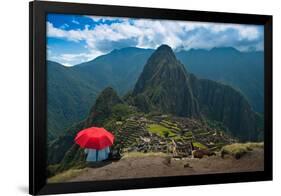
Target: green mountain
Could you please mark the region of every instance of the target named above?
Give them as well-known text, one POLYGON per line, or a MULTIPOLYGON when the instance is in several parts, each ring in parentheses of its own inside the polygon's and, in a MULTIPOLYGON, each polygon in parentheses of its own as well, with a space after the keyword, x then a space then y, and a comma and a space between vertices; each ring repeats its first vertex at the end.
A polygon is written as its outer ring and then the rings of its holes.
POLYGON ((47 116, 48 136, 50 140, 56 137, 73 124, 85 118, 89 109, 93 104, 99 91, 93 84, 84 79, 82 75, 73 69, 51 61, 47 61, 47 94, 48 92, 47 101, 47 116))
MULTIPOLYGON (((116 92, 110 87, 108 87, 101 92, 96 101, 94 105, 91 109, 88 115, 84 120, 77 123, 68 129, 62 136, 58 137, 51 142, 48 147, 48 164, 53 164, 65 161, 69 166, 69 154, 76 153, 79 147, 74 143, 74 139, 76 135, 80 130, 93 126, 103 126, 103 124, 107 119, 110 116, 113 106, 118 104, 122 104, 122 100, 118 96, 116 92)), ((76 163, 78 160, 71 160, 76 163)), ((77 159, 82 157, 77 155, 77 159)), ((61 167, 65 167, 62 163, 61 167)))
POLYGON ((191 87, 188 82, 188 75, 184 67, 176 58, 171 48, 166 45, 162 45, 154 52, 148 60, 144 67, 143 71, 138 80, 133 91, 133 96, 136 96, 136 106, 141 107, 144 111, 151 110, 159 110, 164 113, 169 113, 181 116, 188 116, 190 117, 195 116, 199 116, 199 109, 197 100, 194 98, 191 87), (147 106, 143 107, 138 104, 139 97, 147 101, 147 106))
POLYGON ((134 104, 143 111, 158 111, 163 113, 167 113, 178 116, 197 118, 203 117, 221 122, 228 127, 232 135, 242 140, 257 140, 259 136, 257 121, 258 117, 242 94, 231 87, 217 82, 206 79, 199 79, 195 76, 187 72, 184 67, 176 58, 171 48, 166 45, 162 45, 154 52, 148 60, 140 77, 136 84, 132 95, 135 99, 134 104), (143 100, 145 100, 145 103, 139 104, 139 96, 143 100))
POLYGON ((202 78, 218 81, 229 85, 242 92, 248 100, 251 105, 255 111, 259 112, 263 112, 264 94, 264 80, 263 76, 264 72, 264 53, 256 51, 246 52, 241 52, 231 47, 222 47, 220 48, 214 48, 210 50, 196 49, 192 49, 188 51, 181 51, 176 54, 177 58, 183 63, 189 72, 194 73, 197 77, 202 78))
POLYGON ((91 61, 72 67, 67 67, 55 62, 47 61, 47 78, 48 100, 48 137, 50 141, 62 134, 73 124, 85 119, 91 107, 95 102, 96 97, 102 90, 108 86, 113 86, 121 96, 134 86, 137 79, 140 74, 147 59, 153 51, 149 49, 128 48, 118 50, 114 50, 110 53, 106 55, 100 56, 91 61))
POLYGON ((124 95, 128 90, 133 88, 137 79, 141 72, 146 61, 154 50, 148 49, 143 49, 130 47, 117 50, 118 49, 114 50, 108 54, 100 56, 91 61, 80 64, 73 67, 74 70, 76 70, 83 75, 84 78, 92 82, 102 90, 108 86, 112 86, 120 95, 124 95))

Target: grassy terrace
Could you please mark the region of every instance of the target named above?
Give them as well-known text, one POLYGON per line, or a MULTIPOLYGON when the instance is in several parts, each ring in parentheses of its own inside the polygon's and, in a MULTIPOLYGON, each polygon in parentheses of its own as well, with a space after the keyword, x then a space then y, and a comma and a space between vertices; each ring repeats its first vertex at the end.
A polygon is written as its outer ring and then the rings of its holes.
POLYGON ((192 139, 193 133, 190 131, 188 131, 184 133, 184 136, 187 137, 191 137, 192 139))
POLYGON ((139 138, 140 134, 141 136, 143 132, 141 128, 141 127, 137 121, 133 120, 126 120, 122 122, 122 127, 119 129, 120 130, 115 132, 115 138, 116 136, 115 145, 119 148, 126 148, 135 144, 136 138, 139 138))
POLYGON ((198 147, 200 149, 208 149, 208 147, 207 147, 203 144, 199 142, 193 142, 194 147, 198 147))
POLYGON ((177 124, 176 123, 172 123, 172 122, 166 120, 162 120, 160 123, 161 125, 168 128, 173 130, 177 132, 181 130, 179 129, 177 124))
POLYGON ((177 135, 170 129, 158 124, 151 124, 149 125, 148 126, 148 130, 152 133, 156 134, 162 137, 173 137, 177 135))

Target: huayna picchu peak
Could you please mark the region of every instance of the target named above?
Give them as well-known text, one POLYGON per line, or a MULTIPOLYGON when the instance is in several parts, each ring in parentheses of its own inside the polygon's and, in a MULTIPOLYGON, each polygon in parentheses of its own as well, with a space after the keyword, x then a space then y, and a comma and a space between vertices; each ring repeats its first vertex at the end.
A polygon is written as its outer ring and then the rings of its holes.
POLYGON ((198 117, 199 115, 199 109, 197 101, 194 97, 192 91, 191 87, 188 81, 188 75, 184 67, 176 58, 171 48, 166 45, 162 45, 154 52, 148 60, 135 86, 133 93, 136 97, 136 106, 141 107, 140 109, 149 110, 160 110, 161 112, 174 114, 175 115, 193 117, 191 116, 198 117))

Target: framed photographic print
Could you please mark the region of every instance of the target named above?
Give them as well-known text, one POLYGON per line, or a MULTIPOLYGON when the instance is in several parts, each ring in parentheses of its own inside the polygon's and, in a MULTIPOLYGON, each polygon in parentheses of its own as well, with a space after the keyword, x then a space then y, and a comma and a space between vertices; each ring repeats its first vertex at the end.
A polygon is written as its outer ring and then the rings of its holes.
POLYGON ((272 16, 149 8, 34 1, 30 3, 30 194, 48 194, 146 188, 272 180, 272 16))

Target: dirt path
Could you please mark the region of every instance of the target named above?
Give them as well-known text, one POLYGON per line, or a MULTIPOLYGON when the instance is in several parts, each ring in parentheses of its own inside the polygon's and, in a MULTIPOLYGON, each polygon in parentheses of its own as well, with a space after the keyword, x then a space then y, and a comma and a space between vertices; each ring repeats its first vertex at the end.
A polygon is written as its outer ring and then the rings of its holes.
POLYGON ((260 171, 264 169, 263 149, 255 149, 255 150, 243 156, 241 159, 237 160, 233 158, 228 156, 223 159, 218 156, 206 157, 202 159, 193 159, 189 158, 180 160, 174 159, 169 160, 167 157, 159 156, 134 157, 130 157, 122 159, 116 162, 109 163, 99 167, 93 168, 85 168, 80 174, 80 175, 67 181, 88 181, 118 179, 163 176, 192 175, 198 174, 215 173, 237 172, 256 171, 260 171))

